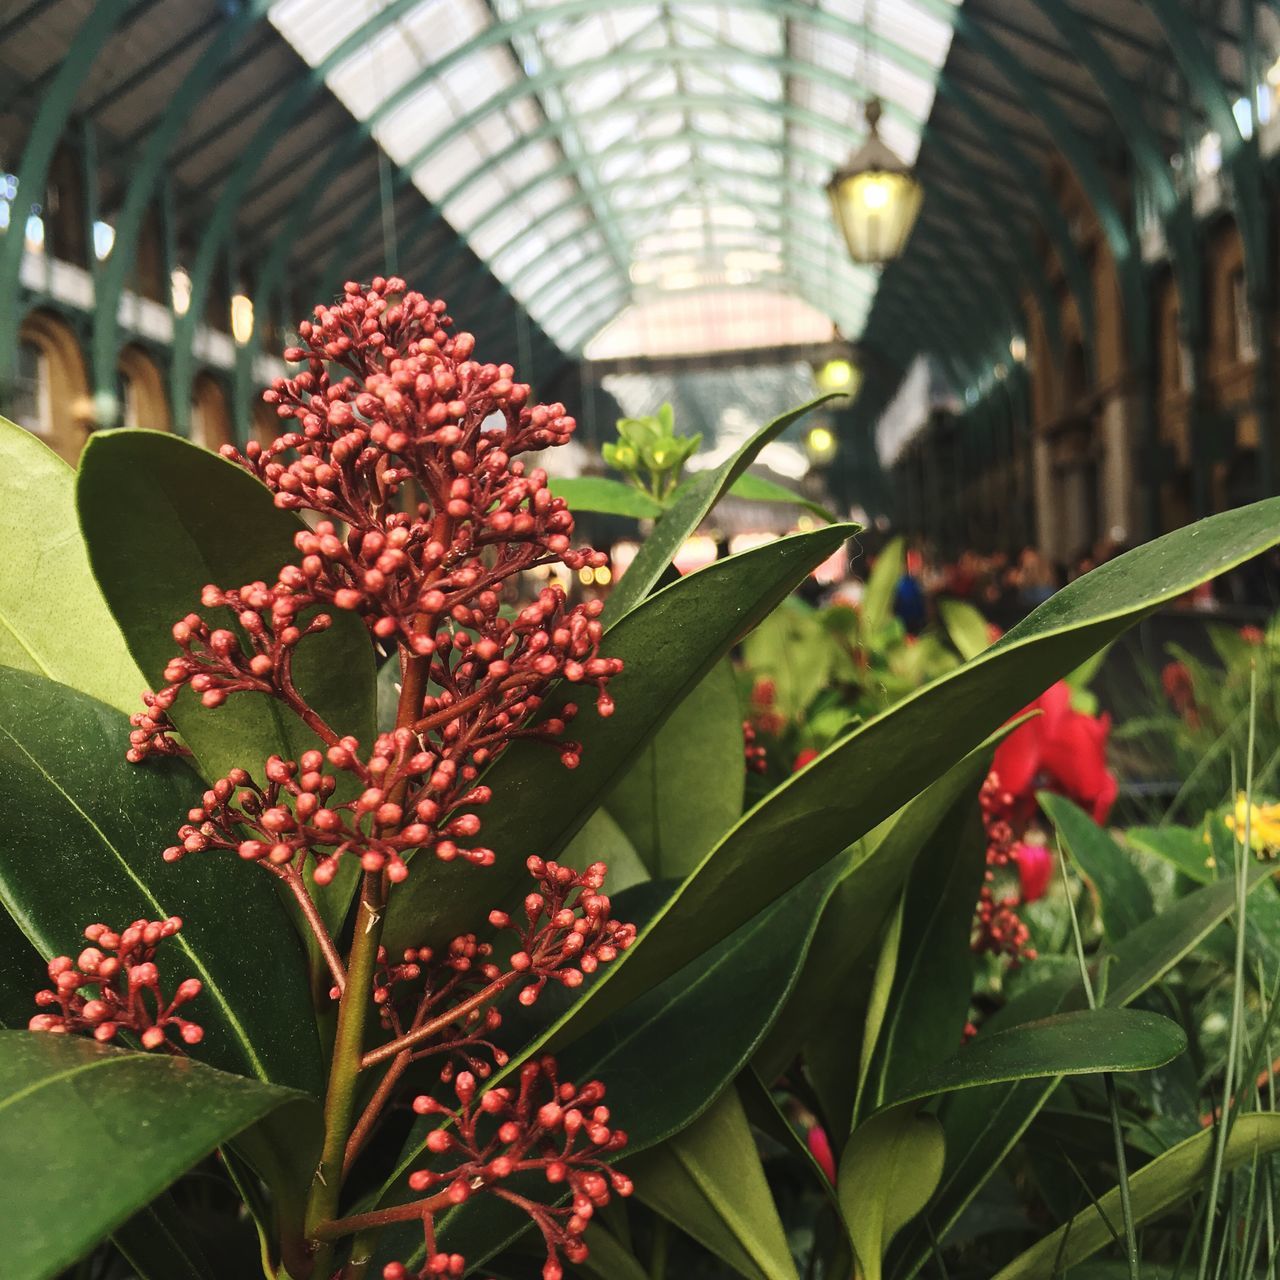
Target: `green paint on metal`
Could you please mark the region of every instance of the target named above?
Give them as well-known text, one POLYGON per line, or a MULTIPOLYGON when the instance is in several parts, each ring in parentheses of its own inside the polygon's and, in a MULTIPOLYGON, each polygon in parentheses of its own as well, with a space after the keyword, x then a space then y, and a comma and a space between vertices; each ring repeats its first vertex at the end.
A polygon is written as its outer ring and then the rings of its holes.
POLYGON ((98 0, 89 10, 41 101, 17 170, 18 188, 9 207, 10 229, 0 242, 0 387, 7 386, 13 377, 18 347, 17 335, 22 313, 20 301, 20 275, 25 246, 24 231, 34 205, 42 202, 53 156, 89 70, 117 28, 128 18, 131 6, 129 0, 98 0))

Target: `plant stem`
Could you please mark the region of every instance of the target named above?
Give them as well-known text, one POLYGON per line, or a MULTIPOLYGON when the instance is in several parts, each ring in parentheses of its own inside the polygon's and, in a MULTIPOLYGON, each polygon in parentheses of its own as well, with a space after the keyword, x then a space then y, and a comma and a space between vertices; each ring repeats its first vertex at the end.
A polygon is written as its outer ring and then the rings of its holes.
POLYGON ((440 1209, 448 1208, 452 1203, 447 1187, 433 1196, 416 1201, 349 1217, 319 1223, 315 1231, 318 1238, 330 1240, 357 1233, 371 1227, 381 1227, 401 1222, 418 1221, 440 1209))
MULTIPOLYGON (((305 1222, 308 1239, 319 1239, 316 1228, 334 1218, 339 1206, 346 1149, 354 1118, 367 1020, 372 1001, 372 987, 382 929, 388 883, 385 871, 365 872, 346 970, 346 984, 339 1006, 336 1034, 324 1109, 324 1142, 320 1161, 308 1197, 305 1222)), ((402 684, 397 711, 397 728, 411 724, 420 713, 427 683, 428 661, 402 651, 402 684)), ((319 1280, 327 1280, 332 1270, 332 1244, 321 1242, 314 1259, 314 1272, 319 1280)), ((390 800, 400 800, 405 783, 390 793, 390 800)))
POLYGON ((360 1063, 361 1069, 369 1068, 394 1057, 433 1037, 474 1010, 482 1007, 496 998, 499 993, 523 975, 513 970, 503 975, 467 999, 451 1007, 444 1013, 395 1040, 379 1046, 364 1055, 360 1063))
MULTIPOLYGON (((385 904, 384 872, 366 872, 347 967, 348 982, 340 1003, 333 1056, 324 1109, 325 1136, 321 1159, 309 1194, 305 1227, 310 1238, 316 1238, 316 1227, 334 1216, 338 1208, 345 1151, 355 1109, 362 1051, 385 904)), ((316 1254, 316 1271, 319 1277, 327 1277, 332 1249, 323 1244, 316 1254)))
POLYGON ((351 1132, 345 1148, 343 1172, 345 1176, 370 1135, 373 1127, 401 1077, 412 1061, 412 1053, 406 1050, 396 1057, 362 1112, 360 1118, 351 1132))

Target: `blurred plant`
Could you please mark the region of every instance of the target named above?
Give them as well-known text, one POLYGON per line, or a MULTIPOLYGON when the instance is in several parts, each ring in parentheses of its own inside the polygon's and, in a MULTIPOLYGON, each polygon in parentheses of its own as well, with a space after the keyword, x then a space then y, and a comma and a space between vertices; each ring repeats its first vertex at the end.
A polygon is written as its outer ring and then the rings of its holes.
POLYGON ((604 443, 601 450, 605 463, 625 476, 628 482, 657 503, 664 503, 679 484, 685 463, 699 448, 702 437, 700 433, 690 436, 677 435, 675 431, 674 412, 670 403, 664 403, 655 416, 619 419, 617 423, 618 441, 604 443))

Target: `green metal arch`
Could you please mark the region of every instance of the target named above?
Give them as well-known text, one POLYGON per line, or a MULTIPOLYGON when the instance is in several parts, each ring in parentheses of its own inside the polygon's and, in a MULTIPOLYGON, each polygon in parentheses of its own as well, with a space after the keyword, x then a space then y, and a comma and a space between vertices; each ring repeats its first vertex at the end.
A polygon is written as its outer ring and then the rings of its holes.
POLYGON ((269 7, 270 0, 250 0, 225 22, 211 45, 177 89, 148 135, 141 157, 130 168, 124 201, 116 221, 113 248, 101 267, 95 282, 95 312, 92 349, 92 370, 96 416, 100 426, 114 426, 119 412, 115 394, 116 370, 120 344, 119 304, 135 260, 138 242, 149 205, 160 180, 171 146, 190 119, 190 114, 237 45, 269 7))
POLYGON ((74 37, 55 76, 42 97, 17 169, 18 187, 9 207, 9 230, 0 241, 0 386, 7 386, 13 377, 18 346, 20 270, 25 250, 25 228, 34 204, 43 197, 52 160, 86 75, 118 27, 129 18, 132 0, 101 0, 93 6, 74 37))

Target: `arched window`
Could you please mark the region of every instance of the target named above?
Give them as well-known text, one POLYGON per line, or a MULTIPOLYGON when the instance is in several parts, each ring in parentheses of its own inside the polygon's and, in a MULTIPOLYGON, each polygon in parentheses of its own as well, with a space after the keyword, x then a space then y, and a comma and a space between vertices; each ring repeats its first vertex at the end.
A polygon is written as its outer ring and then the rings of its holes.
POLYGON ((54 435, 54 422, 49 358, 43 346, 29 338, 22 338, 19 343, 16 374, 9 407, 14 421, 47 441, 54 435))

